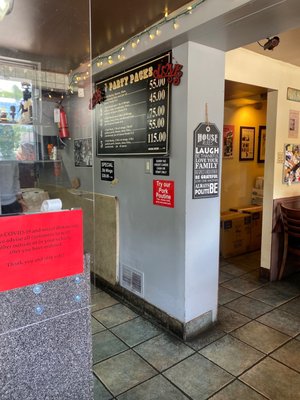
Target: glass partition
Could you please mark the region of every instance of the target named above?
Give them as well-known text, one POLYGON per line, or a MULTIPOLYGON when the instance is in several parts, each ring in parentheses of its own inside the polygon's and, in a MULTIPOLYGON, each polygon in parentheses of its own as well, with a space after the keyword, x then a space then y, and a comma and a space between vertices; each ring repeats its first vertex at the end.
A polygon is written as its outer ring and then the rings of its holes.
POLYGON ((78 209, 83 210, 83 220, 84 252, 90 254, 93 261, 94 247, 94 182, 93 178, 94 164, 94 140, 92 132, 92 112, 89 108, 92 90, 91 79, 90 0, 83 0, 76 5, 70 0, 63 1, 55 0, 51 2, 39 2, 34 9, 28 10, 24 2, 14 2, 9 15, 5 16, 0 26, 0 46, 1 50, 0 67, 0 216, 29 214, 44 212, 43 204, 47 203, 52 211, 78 209), (16 27, 22 31, 22 38, 18 38, 13 42, 16 27))

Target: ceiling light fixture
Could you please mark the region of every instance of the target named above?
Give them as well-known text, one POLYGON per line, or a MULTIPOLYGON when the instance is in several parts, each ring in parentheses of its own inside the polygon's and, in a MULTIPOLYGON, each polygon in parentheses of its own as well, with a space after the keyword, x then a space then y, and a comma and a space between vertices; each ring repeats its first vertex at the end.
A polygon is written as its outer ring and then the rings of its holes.
POLYGON ((0 0, 0 21, 3 20, 4 17, 12 12, 14 4, 14 0, 0 0))
POLYGON ((279 45, 280 39, 278 36, 275 36, 271 38, 267 38, 267 41, 263 46, 260 42, 256 42, 265 50, 272 50, 277 46, 279 45))

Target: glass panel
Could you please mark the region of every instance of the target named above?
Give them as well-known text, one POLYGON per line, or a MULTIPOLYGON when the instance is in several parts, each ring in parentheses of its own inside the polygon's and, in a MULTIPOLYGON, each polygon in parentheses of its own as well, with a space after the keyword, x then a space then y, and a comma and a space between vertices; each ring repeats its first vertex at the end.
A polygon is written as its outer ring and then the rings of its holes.
MULTIPOLYGON (((0 76, 0 212, 3 216, 14 214, 40 212, 44 201, 59 199, 55 206, 64 209, 79 208, 83 210, 84 241, 84 251, 90 253, 93 261, 94 245, 94 191, 93 187, 94 141, 92 133, 92 113, 89 109, 89 102, 91 98, 90 59, 90 0, 82 0, 75 8, 71 0, 63 1, 55 0, 51 2, 41 2, 31 11, 25 8, 23 2, 15 4, 9 16, 11 27, 22 26, 22 38, 12 46, 9 32, 6 31, 7 43, 1 39, 0 76), (23 41, 23 37, 29 40, 23 41)), ((0 36, 3 28, 3 22, 0 28, 0 36)))

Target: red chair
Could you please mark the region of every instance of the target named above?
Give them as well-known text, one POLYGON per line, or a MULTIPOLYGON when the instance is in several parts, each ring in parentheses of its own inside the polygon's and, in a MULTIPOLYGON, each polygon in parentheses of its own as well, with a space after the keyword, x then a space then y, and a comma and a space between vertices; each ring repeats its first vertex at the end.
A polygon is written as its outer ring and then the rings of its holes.
POLYGON ((284 232, 284 245, 282 261, 280 267, 278 276, 278 280, 281 280, 284 274, 284 271, 286 267, 286 263, 288 254, 293 254, 300 257, 300 208, 291 208, 285 207, 282 203, 280 206, 281 212, 281 216, 283 224, 284 232))

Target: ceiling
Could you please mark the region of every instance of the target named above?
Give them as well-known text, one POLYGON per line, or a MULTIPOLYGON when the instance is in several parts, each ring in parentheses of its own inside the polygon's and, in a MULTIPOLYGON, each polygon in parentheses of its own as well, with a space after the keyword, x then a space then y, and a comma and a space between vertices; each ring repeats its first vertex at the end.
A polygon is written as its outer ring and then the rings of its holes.
MULTIPOLYGON (((102 0, 91 0, 91 41, 89 30, 89 0, 15 0, 13 11, 0 22, 0 52, 2 56, 41 62, 42 69, 55 72, 68 73, 73 69, 79 66, 81 62, 89 60, 91 47, 93 59, 132 37, 163 18, 165 11, 170 13, 191 2, 184 0, 116 0, 112 3, 102 0)), ((239 7, 232 12, 214 19, 194 29, 188 35, 182 35, 182 40, 195 40, 201 43, 225 50, 238 47, 240 43, 248 43, 261 36, 260 43, 264 43, 268 35, 279 34, 281 43, 272 51, 265 51, 255 42, 244 47, 264 55, 300 66, 300 52, 298 48, 300 37, 300 30, 290 28, 300 25, 300 0, 252 0, 243 7, 239 7), (237 28, 241 33, 241 22, 243 27, 243 34, 237 35, 237 28)), ((226 86, 227 93, 232 99, 245 93, 249 95, 261 95, 261 91, 267 89, 243 87, 229 82, 226 86)), ((208 5, 215 0, 206 0, 208 5)))

